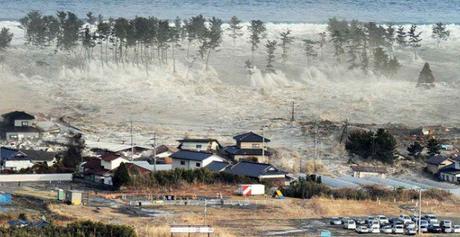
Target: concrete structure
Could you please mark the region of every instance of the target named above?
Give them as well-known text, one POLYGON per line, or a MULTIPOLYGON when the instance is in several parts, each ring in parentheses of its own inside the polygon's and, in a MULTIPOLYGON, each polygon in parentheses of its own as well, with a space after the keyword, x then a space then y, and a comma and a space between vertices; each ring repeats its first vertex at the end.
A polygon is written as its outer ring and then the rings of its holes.
POLYGON ((206 139, 194 138, 185 138, 177 141, 181 143, 178 147, 178 149, 182 150, 195 151, 202 152, 200 151, 207 152, 217 152, 220 150, 221 146, 217 140, 216 139, 212 139, 204 138, 206 139))
POLYGON ((191 151, 181 150, 180 150, 171 155, 172 160, 173 158, 172 168, 174 169, 178 168, 189 169, 194 169, 201 168, 205 167, 214 161, 218 161, 222 162, 226 160, 224 158, 212 153, 191 151))
POLYGON ((109 153, 107 153, 102 156, 101 157, 101 166, 106 170, 113 170, 119 167, 121 163, 128 163, 129 161, 115 154, 109 153))
POLYGON ((352 166, 351 168, 353 172, 353 177, 360 178, 370 177, 375 176, 383 178, 385 178, 387 173, 386 169, 382 167, 362 166, 352 166))
POLYGON ((72 173, 61 173, 57 174, 10 174, 0 175, 0 183, 3 182, 42 182, 63 181, 72 181, 73 175, 72 173))
POLYGON ((272 154, 267 149, 267 145, 270 141, 269 139, 259 135, 252 132, 241 134, 234 137, 236 144, 232 146, 228 146, 224 148, 224 153, 232 159, 236 161, 241 161, 245 160, 248 161, 252 161, 262 163, 267 163, 269 158, 272 154))

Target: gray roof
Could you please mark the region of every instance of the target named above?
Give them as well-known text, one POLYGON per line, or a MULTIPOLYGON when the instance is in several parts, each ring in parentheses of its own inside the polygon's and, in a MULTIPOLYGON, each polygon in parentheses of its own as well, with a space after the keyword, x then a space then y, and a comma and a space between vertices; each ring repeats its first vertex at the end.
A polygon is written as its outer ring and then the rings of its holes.
POLYGON ((21 149, 20 151, 25 154, 28 158, 29 159, 33 161, 51 161, 56 157, 57 153, 38 150, 23 150, 21 149))
POLYGON ((275 167, 269 164, 262 163, 258 163, 245 161, 242 161, 238 163, 225 169, 224 172, 240 176, 245 176, 249 177, 258 178, 261 176, 268 175, 286 175, 287 173, 278 169, 275 167))
POLYGON ((186 138, 178 140, 178 142, 206 142, 219 142, 215 139, 207 138, 186 138))
POLYGON ((427 164, 438 165, 439 165, 445 161, 448 160, 448 157, 440 155, 434 155, 430 157, 426 162, 427 164))
POLYGON ((455 168, 455 164, 453 164, 446 166, 439 170, 439 173, 445 173, 449 174, 456 175, 460 174, 460 170, 456 169, 455 168))
POLYGON ((2 117, 8 120, 32 120, 36 118, 34 116, 23 111, 14 111, 2 115, 2 117))
POLYGON ((233 137, 237 142, 270 142, 270 140, 259 135, 251 131, 251 132, 246 133, 238 135, 233 137))
POLYGON ((171 156, 173 159, 190 160, 198 161, 202 161, 208 158, 214 154, 212 153, 203 152, 189 151, 185 150, 181 150, 172 154, 171 156))
POLYGON ((223 170, 228 166, 230 165, 229 163, 225 162, 214 161, 212 162, 205 167, 206 168, 210 170, 211 171, 215 172, 219 172, 223 170))

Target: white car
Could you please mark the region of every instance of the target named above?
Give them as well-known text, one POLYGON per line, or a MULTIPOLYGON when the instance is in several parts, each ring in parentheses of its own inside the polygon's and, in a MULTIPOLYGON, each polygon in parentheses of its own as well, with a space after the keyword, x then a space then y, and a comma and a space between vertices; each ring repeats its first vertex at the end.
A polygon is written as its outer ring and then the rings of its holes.
POLYGON ((340 219, 337 217, 332 217, 330 221, 330 224, 333 225, 341 225, 342 223, 341 219, 340 219))
POLYGON ((381 228, 380 229, 381 232, 387 234, 392 234, 393 232, 392 227, 389 225, 385 225, 387 226, 384 226, 381 228))
POLYGON ((452 228, 452 233, 460 233, 460 225, 454 225, 452 228))
POLYGON ((417 232, 415 228, 406 228, 404 232, 406 235, 416 235, 417 233, 417 232))
POLYGON ((448 220, 443 220, 440 222, 440 226, 444 228, 447 227, 452 227, 452 221, 448 220))
MULTIPOLYGON (((429 224, 427 220, 421 220, 420 223, 420 230, 423 234, 424 233, 428 232, 428 228, 429 224)), ((418 223, 417 224, 418 226, 418 223)))
POLYGON ((405 224, 409 222, 412 222, 412 220, 410 216, 406 215, 401 215, 400 214, 399 219, 405 224))
POLYGON ((428 220, 429 224, 438 224, 439 222, 436 215, 432 214, 427 214, 426 216, 425 214, 425 218, 428 220))
POLYGON ((357 229, 356 228, 356 222, 354 220, 348 219, 349 220, 345 220, 344 223, 344 229, 353 230, 357 229))
POLYGON ((369 228, 367 229, 369 229, 369 233, 380 233, 380 228, 377 226, 373 226, 369 228))
POLYGON ((367 226, 359 226, 356 228, 356 232, 359 233, 369 233, 369 228, 368 230, 367 226))
POLYGON ((404 234, 404 225, 400 224, 396 224, 398 225, 394 225, 393 228, 393 233, 396 234, 404 234))
POLYGON ((368 221, 368 228, 372 228, 375 227, 380 228, 380 224, 379 220, 376 219, 368 221))
POLYGON ((381 226, 383 226, 389 224, 389 220, 386 216, 382 215, 378 215, 377 217, 379 221, 381 226))
POLYGON ((416 224, 412 221, 405 223, 405 227, 408 228, 416 229, 414 228, 416 228, 416 224))

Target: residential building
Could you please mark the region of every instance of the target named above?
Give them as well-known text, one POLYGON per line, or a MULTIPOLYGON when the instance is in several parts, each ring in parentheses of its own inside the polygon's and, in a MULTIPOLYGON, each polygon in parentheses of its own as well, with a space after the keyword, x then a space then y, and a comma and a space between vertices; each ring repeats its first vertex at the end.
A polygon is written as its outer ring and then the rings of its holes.
POLYGON ((108 152, 101 156, 101 166, 106 170, 113 170, 119 167, 121 163, 128 163, 129 161, 119 155, 112 153, 108 152))
POLYGON ((456 157, 453 161, 455 162, 451 164, 440 169, 439 172, 439 178, 444 181, 457 184, 460 184, 460 157, 456 157))
POLYGON ((9 141, 13 140, 32 139, 36 139, 40 137, 40 130, 34 125, 35 118, 34 116, 22 111, 16 111, 8 113, 2 115, 3 121, 0 127, 2 137, 9 141))
POLYGON ((260 181, 264 180, 277 181, 285 182, 287 173, 269 164, 253 162, 245 161, 241 161, 236 164, 226 167, 223 172, 231 174, 240 176, 244 176, 256 179, 260 181))
POLYGON ((195 138, 185 138, 177 141, 181 144, 178 147, 178 149, 183 150, 193 151, 204 152, 214 152, 212 153, 218 152, 221 148, 221 146, 217 140, 215 139, 203 138, 205 139, 195 138))
POLYGON ((378 176, 385 179, 387 171, 386 170, 384 167, 364 166, 357 165, 355 166, 351 166, 351 168, 353 172, 353 177, 360 178, 362 178, 374 176, 378 176))
POLYGON ((222 162, 226 160, 222 157, 216 154, 208 152, 203 152, 183 150, 179 150, 171 155, 173 161, 172 166, 173 169, 179 168, 188 169, 194 169, 206 167, 209 164, 214 161, 218 161, 222 162))
POLYGON ((48 167, 54 165, 56 161, 57 153, 50 152, 37 150, 19 150, 14 148, 2 147, 0 149, 0 162, 2 170, 7 170, 18 171, 22 169, 26 169, 40 163, 46 163, 48 167))
POLYGON ((426 161, 426 170, 432 174, 438 174, 439 170, 450 165, 454 163, 454 161, 447 157, 442 155, 437 154, 432 156, 427 160, 426 161))
POLYGON ((232 146, 228 146, 224 148, 224 153, 230 158, 235 161, 250 161, 262 163, 267 163, 269 159, 268 158, 273 154, 267 150, 267 145, 270 141, 269 139, 259 135, 252 132, 247 133, 241 134, 234 137, 236 144, 232 146))
POLYGON ((224 171, 227 167, 231 166, 231 164, 227 162, 223 161, 225 162, 217 161, 213 161, 205 167, 207 169, 214 172, 220 172, 224 171))

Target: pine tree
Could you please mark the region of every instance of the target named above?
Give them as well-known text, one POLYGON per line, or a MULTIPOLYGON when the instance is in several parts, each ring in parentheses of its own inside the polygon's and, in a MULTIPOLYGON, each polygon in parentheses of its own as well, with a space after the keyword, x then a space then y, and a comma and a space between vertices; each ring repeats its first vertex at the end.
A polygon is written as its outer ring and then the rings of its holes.
POLYGON ((320 38, 319 42, 320 54, 321 59, 323 59, 323 53, 324 55, 323 49, 325 46, 327 42, 327 36, 326 32, 323 32, 319 33, 320 38))
POLYGON ((275 58, 275 52, 277 45, 277 41, 273 40, 272 41, 268 40, 267 39, 267 43, 265 45, 267 53, 267 59, 266 72, 269 73, 275 73, 275 70, 273 65, 275 58))
POLYGON ((361 56, 360 67, 362 71, 366 74, 369 72, 369 60, 368 53, 367 44, 364 44, 361 50, 361 56))
POLYGON ((407 44, 407 39, 406 41, 407 36, 404 26, 402 26, 402 25, 398 27, 396 34, 396 41, 398 45, 402 48, 406 46, 407 44))
POLYGON ((333 42, 334 48, 334 55, 336 58, 337 62, 341 62, 342 58, 345 53, 344 46, 346 44, 348 37, 349 32, 348 23, 345 21, 338 21, 335 17, 328 20, 328 30, 331 38, 331 42, 333 42))
POLYGON ((433 138, 430 138, 426 146, 429 155, 433 155, 440 154, 441 146, 437 139, 433 138))
POLYGON ((306 58, 306 61, 308 66, 311 64, 312 58, 319 56, 315 50, 314 45, 318 43, 309 39, 304 39, 303 42, 304 54, 306 58))
POLYGON ((97 19, 93 14, 92 12, 88 12, 86 15, 87 17, 86 22, 89 24, 94 25, 96 23, 97 19))
POLYGON ((10 44, 13 38, 13 33, 10 33, 9 29, 5 27, 3 27, 0 32, 0 51, 3 51, 9 47, 10 47, 10 44))
POLYGON ((417 32, 417 26, 414 24, 412 24, 410 29, 408 33, 408 38, 409 36, 408 42, 409 46, 413 48, 414 54, 414 58, 418 57, 417 56, 417 48, 421 47, 421 43, 420 42, 422 41, 421 36, 420 38, 422 32, 417 32))
POLYGON ((349 69, 354 69, 359 67, 358 59, 359 49, 365 44, 366 38, 364 30, 363 30, 361 25, 358 21, 354 20, 350 23, 350 24, 348 40, 347 51, 349 57, 348 58, 349 69))
POLYGON ((228 29, 230 32, 229 36, 233 39, 233 45, 235 45, 237 39, 243 35, 242 30, 243 26, 241 26, 241 20, 240 20, 235 16, 233 16, 230 20, 229 25, 229 29, 228 29))
POLYGON ((396 39, 395 40, 395 35, 396 31, 393 25, 391 24, 389 24, 386 29, 385 34, 385 39, 386 45, 389 49, 391 53, 392 55, 393 53, 393 49, 394 43, 396 39))
POLYGON ((394 55, 388 62, 385 68, 385 74, 390 78, 397 74, 397 73, 401 67, 401 65, 398 60, 394 55))
POLYGON ((129 171, 125 163, 121 163, 119 167, 116 170, 112 178, 113 186, 118 189, 124 185, 128 184, 131 180, 130 176, 129 171))
POLYGON ((288 28, 286 31, 280 33, 280 38, 282 51, 282 55, 283 63, 287 63, 286 62, 288 58, 288 53, 289 45, 291 45, 294 40, 294 37, 290 36, 291 32, 288 28))
POLYGON ((407 151, 410 153, 408 154, 417 158, 418 157, 419 157, 424 148, 420 143, 416 141, 416 142, 413 143, 409 145, 409 148, 408 146, 407 151))
POLYGON ((210 26, 209 31, 207 35, 207 40, 206 47, 208 51, 207 50, 206 63, 206 70, 208 69, 208 65, 211 52, 220 46, 222 42, 222 33, 223 35, 222 26, 222 20, 218 18, 214 17, 212 17, 210 21, 210 26))
POLYGON ((375 48, 373 53, 374 63, 374 72, 377 74, 384 75, 385 73, 386 66, 388 62, 388 56, 385 52, 382 47, 378 47, 376 48, 375 48))
POLYGON ((252 20, 248 29, 250 33, 250 38, 249 36, 251 47, 251 61, 254 61, 254 54, 256 49, 257 49, 261 39, 263 38, 263 35, 266 30, 265 24, 262 21, 258 20, 252 20))
POLYGON ((435 79, 430 67, 429 63, 425 63, 423 68, 419 75, 417 86, 426 86, 430 87, 434 86, 435 79))
POLYGON ((441 41, 447 41, 450 35, 450 31, 448 30, 447 29, 446 25, 440 22, 435 24, 434 24, 432 28, 432 37, 437 40, 438 48, 439 46, 441 41))

